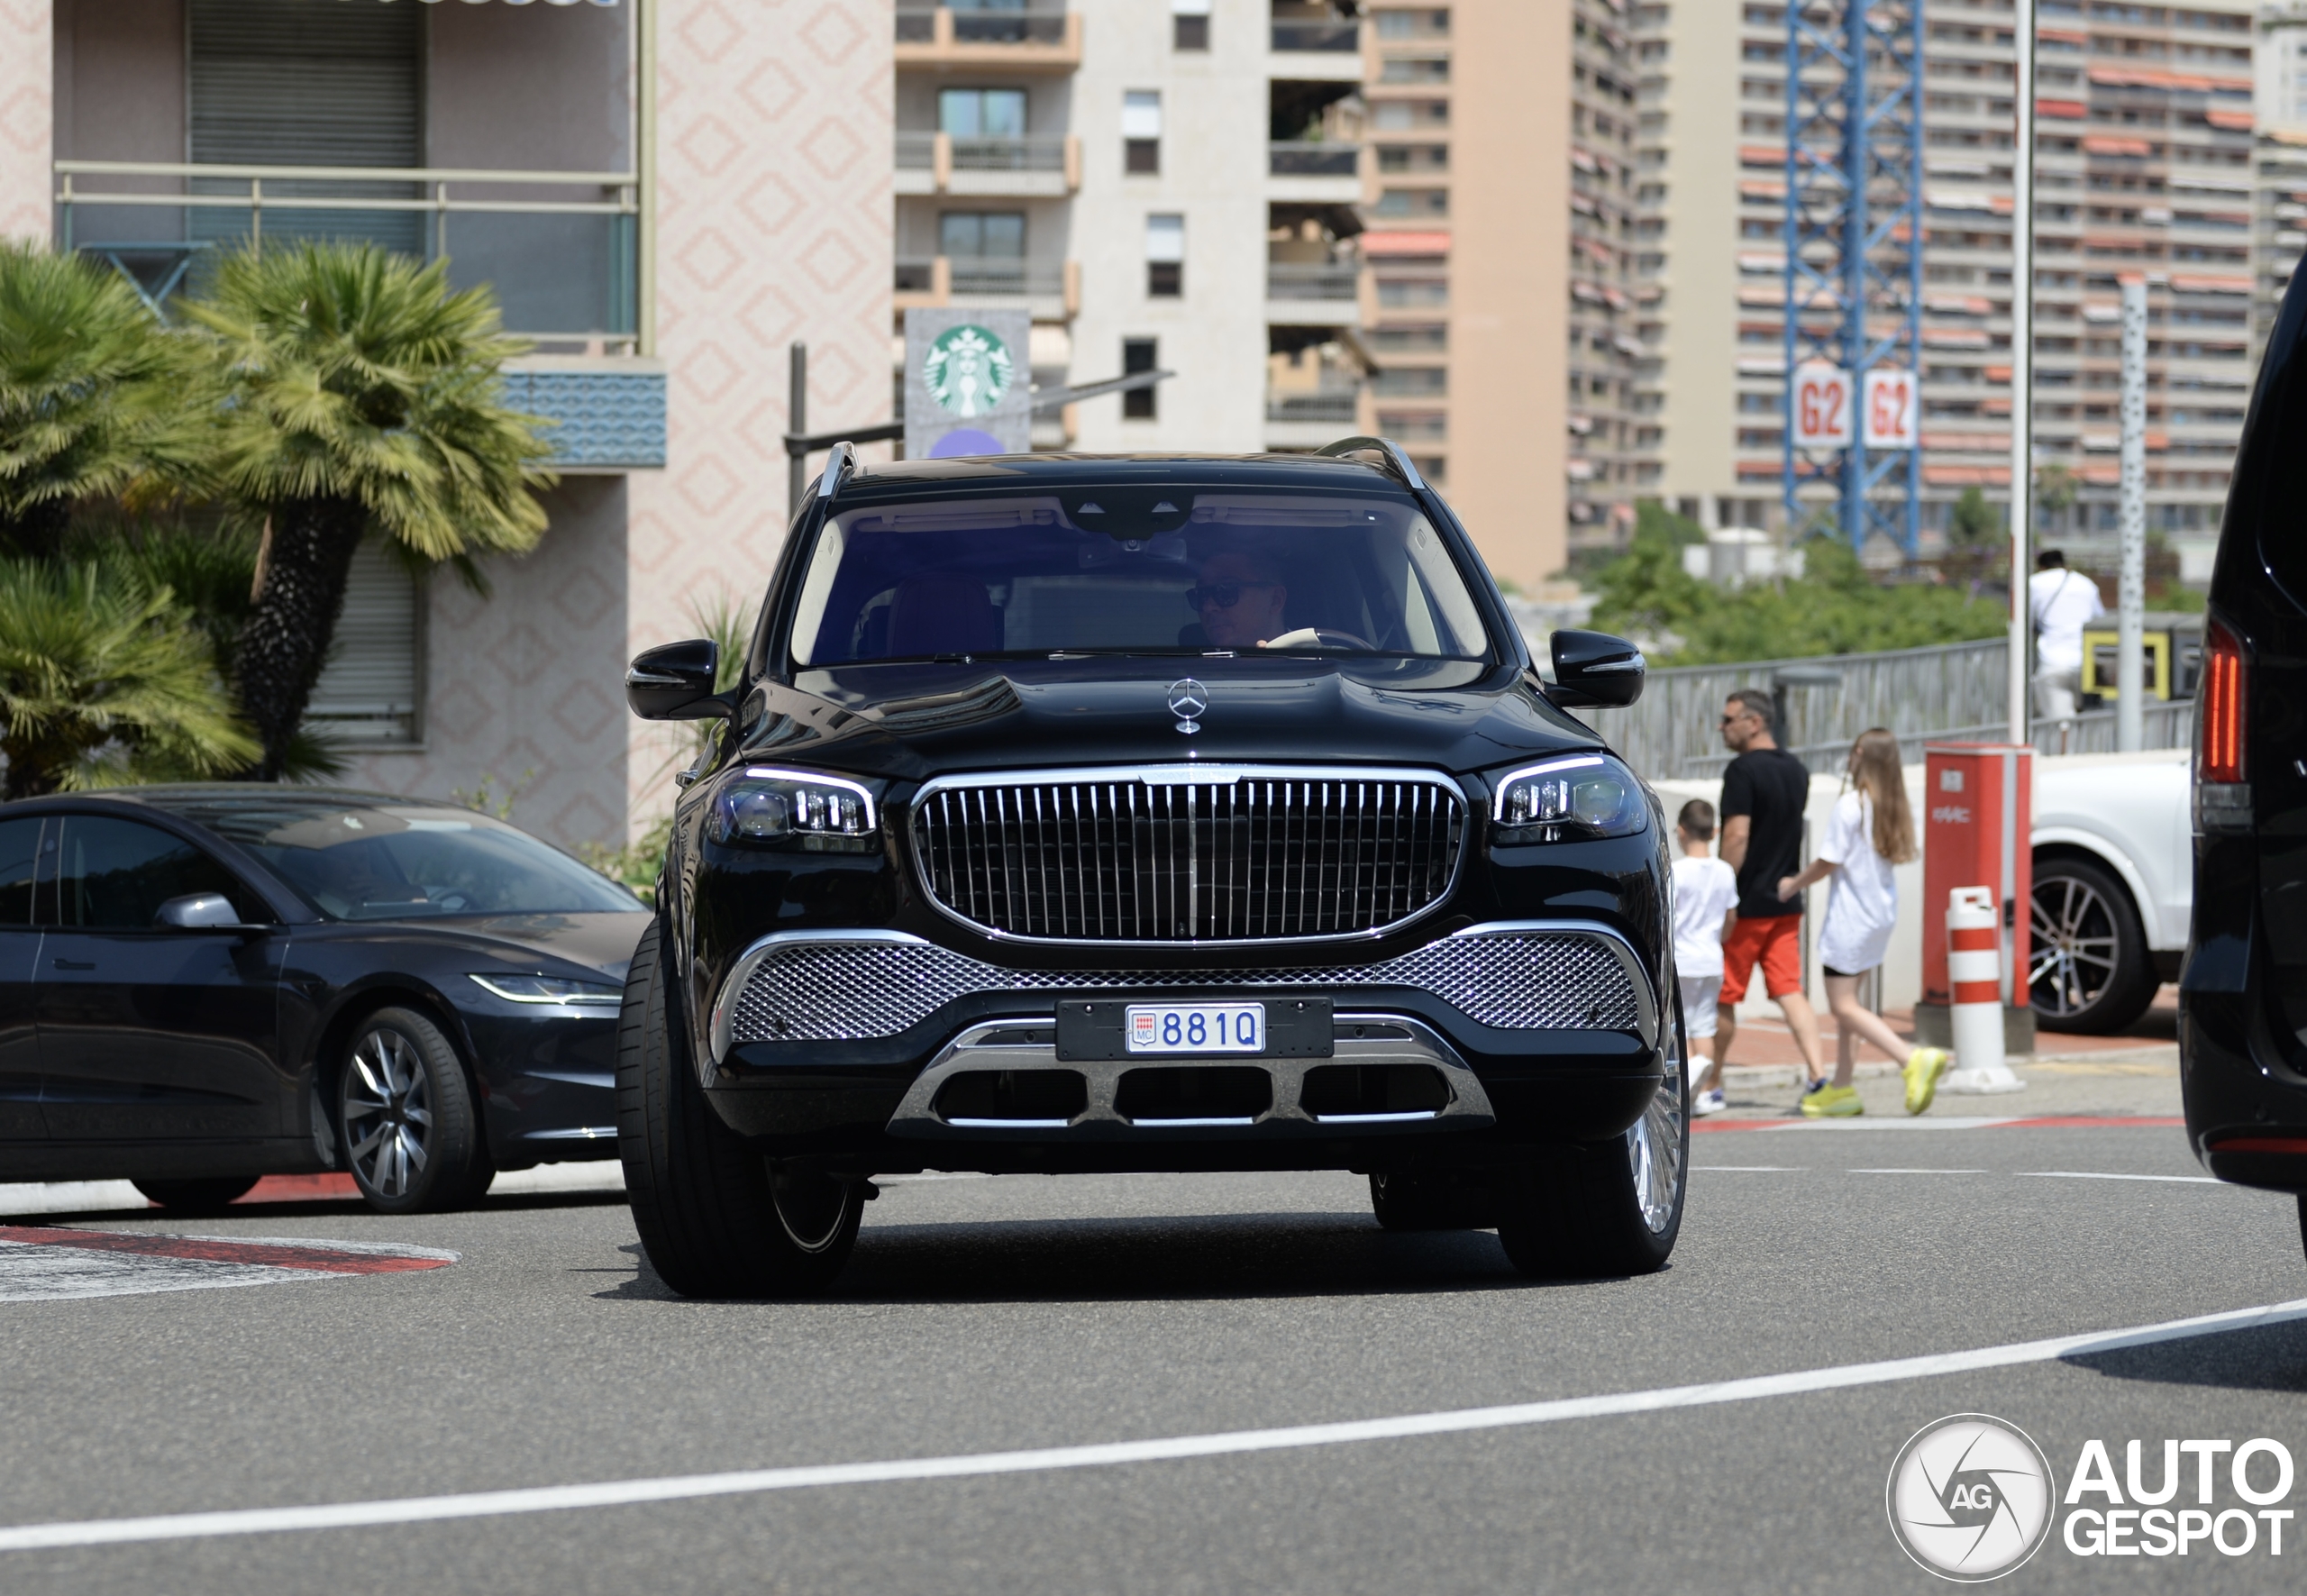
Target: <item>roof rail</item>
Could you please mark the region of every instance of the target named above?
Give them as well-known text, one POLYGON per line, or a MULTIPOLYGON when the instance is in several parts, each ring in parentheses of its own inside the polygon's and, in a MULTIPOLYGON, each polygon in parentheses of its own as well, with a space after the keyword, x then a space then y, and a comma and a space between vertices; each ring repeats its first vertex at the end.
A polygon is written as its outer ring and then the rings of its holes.
POLYGON ((819 500, 830 500, 837 494, 843 479, 854 471, 857 464, 854 443, 844 439, 833 445, 818 487, 819 500))
POLYGON ((1423 490, 1427 487, 1418 470, 1400 446, 1391 441, 1372 436, 1358 435, 1336 441, 1315 451, 1319 455, 1335 457, 1366 451, 1379 454, 1386 468, 1413 490, 1423 490))

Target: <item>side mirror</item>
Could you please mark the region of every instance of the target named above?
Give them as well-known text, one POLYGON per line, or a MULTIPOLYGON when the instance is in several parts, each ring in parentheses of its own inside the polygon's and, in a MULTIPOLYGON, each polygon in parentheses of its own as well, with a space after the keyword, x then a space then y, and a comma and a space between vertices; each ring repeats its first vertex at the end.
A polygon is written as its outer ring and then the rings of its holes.
POLYGON ((1550 639, 1555 681, 1548 696, 1561 707, 1629 707, 1641 698, 1647 661, 1634 643, 1618 636, 1589 631, 1556 630, 1550 639))
POLYGON ((725 717, 731 712, 728 704, 715 694, 719 647, 713 640, 700 639, 663 645, 643 652, 634 659, 625 676, 626 696, 633 713, 646 720, 685 720, 725 717))
POLYGON ((156 923, 164 927, 184 930, 238 930, 248 929, 228 898, 218 893, 199 893, 177 897, 163 902, 156 913, 156 923))

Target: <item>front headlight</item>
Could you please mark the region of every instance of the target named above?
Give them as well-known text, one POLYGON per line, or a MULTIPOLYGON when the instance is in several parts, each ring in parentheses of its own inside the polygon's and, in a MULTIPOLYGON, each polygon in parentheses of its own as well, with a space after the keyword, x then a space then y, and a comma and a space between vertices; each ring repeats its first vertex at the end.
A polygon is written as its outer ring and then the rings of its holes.
POLYGON ((554 977, 491 972, 469 976, 476 984, 501 999, 521 1004, 614 1007, 622 1004, 622 989, 616 984, 554 977))
POLYGON ((873 795, 866 787, 840 778, 793 771, 749 767, 726 779, 715 797, 711 825, 714 840, 725 844, 774 845, 786 844, 844 851, 870 850, 878 822, 873 795))
POLYGON ((1511 771, 1496 780, 1493 816, 1500 843, 1547 842, 1627 836, 1644 831, 1648 822, 1648 806, 1643 788, 1630 771, 1615 758, 1600 753, 1565 756, 1511 771))

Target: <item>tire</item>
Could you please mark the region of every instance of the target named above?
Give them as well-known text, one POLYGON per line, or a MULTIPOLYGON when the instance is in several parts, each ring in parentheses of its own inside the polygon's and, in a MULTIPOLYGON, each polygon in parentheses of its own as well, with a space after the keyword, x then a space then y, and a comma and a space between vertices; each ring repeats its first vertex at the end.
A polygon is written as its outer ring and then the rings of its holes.
POLYGON ((390 1214, 446 1211, 470 1206, 481 1199, 494 1177, 470 1079, 453 1045, 434 1021, 409 1008, 388 1007, 366 1017, 354 1029, 334 1083, 337 1119, 348 1167, 364 1200, 376 1211, 390 1214))
POLYGON ((1621 1137, 1541 1155, 1503 1173, 1498 1195, 1498 1232, 1509 1258, 1518 1272, 1537 1279, 1588 1278, 1649 1273, 1664 1267, 1675 1245, 1684 1207, 1690 1148, 1689 1091, 1682 1017, 1677 998, 1671 1015, 1662 1081, 1640 1119, 1621 1137))
POLYGON ((2056 857, 2036 866, 2032 891, 2028 999, 2041 1027, 2063 1032, 2105 1035, 2124 1030, 2137 1021, 2153 1001, 2159 984, 2138 911, 2127 889, 2111 871, 2093 861, 2056 857))
POLYGON ((1461 1176, 1441 1172, 1377 1172, 1368 1176, 1373 1213, 1381 1228, 1394 1232, 1422 1232, 1488 1228, 1496 1222, 1491 1212, 1494 1205, 1488 1181, 1480 1175, 1461 1176))
POLYGON ((721 1121, 707 1101, 690 1057, 687 1030, 668 999, 675 987, 657 923, 652 922, 635 949, 620 1015, 617 1077, 619 1145, 634 1223, 651 1265, 670 1288, 687 1298, 774 1299, 820 1293, 835 1279, 853 1247, 862 1208, 862 1183, 777 1167, 721 1121))
POLYGON ((258 1184, 259 1176, 236 1176, 171 1180, 135 1180, 131 1183, 150 1200, 172 1213, 199 1217, 219 1213, 258 1184))

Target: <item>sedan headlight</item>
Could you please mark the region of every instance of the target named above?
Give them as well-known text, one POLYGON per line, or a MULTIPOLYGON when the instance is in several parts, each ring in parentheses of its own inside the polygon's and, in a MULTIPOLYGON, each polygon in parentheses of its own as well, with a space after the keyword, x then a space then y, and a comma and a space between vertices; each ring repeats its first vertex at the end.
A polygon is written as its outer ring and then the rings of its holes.
POLYGON ((1513 771, 1496 780, 1493 816, 1502 843, 1549 842, 1624 836, 1643 832, 1648 822, 1648 802, 1640 782, 1624 764, 1609 755, 1581 753, 1513 771))
POLYGON ((492 972, 488 974, 472 973, 469 978, 483 989, 506 1000, 522 1004, 595 1007, 615 1007, 622 1004, 622 989, 616 984, 556 977, 492 972))
POLYGON ((802 771, 751 767, 729 776, 716 795, 710 825, 714 840, 725 844, 774 845, 790 844, 838 851, 870 851, 878 823, 874 797, 866 787, 843 779, 802 771))

